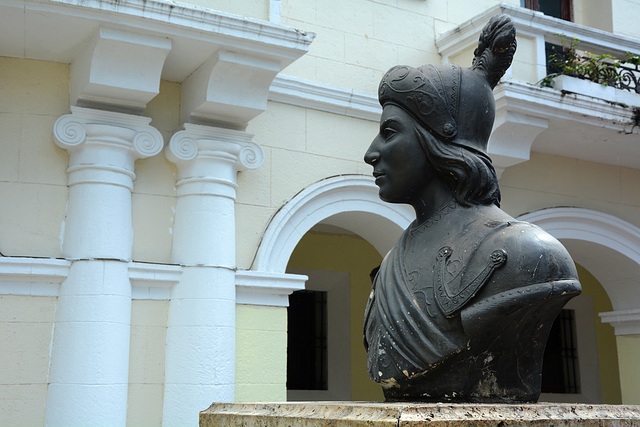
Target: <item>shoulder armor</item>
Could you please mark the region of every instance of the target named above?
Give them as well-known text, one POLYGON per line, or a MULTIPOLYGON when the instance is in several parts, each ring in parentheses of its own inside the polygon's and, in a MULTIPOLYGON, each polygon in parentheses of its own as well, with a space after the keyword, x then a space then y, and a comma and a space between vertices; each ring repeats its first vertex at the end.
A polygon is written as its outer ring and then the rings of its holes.
POLYGON ((540 228, 532 224, 518 221, 511 221, 498 224, 482 236, 474 246, 461 249, 471 254, 467 259, 460 275, 449 284, 445 279, 448 260, 454 250, 448 246, 441 248, 437 256, 434 272, 435 300, 446 317, 453 317, 479 292, 492 294, 528 285, 566 279, 578 279, 574 263, 566 250, 557 240, 540 228))

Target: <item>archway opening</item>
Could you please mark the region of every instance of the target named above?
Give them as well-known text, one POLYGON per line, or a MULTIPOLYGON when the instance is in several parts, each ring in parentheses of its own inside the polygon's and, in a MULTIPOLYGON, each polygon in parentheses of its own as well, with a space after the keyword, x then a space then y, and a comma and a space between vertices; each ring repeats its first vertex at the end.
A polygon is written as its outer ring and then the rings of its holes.
POLYGON ((362 327, 364 311, 371 286, 370 272, 381 263, 382 257, 372 244, 355 233, 334 225, 329 221, 317 225, 304 235, 293 252, 287 268, 288 273, 303 274, 309 277, 304 291, 299 291, 290 297, 289 318, 287 398, 291 400, 336 400, 381 401, 383 397, 380 387, 368 378, 366 366, 366 354, 362 341, 362 327), (315 389, 300 389, 300 384, 316 384, 315 389), (300 349, 299 343, 306 343, 306 348, 300 349), (300 325, 302 319, 307 319, 306 325, 300 325), (303 365, 306 371, 299 371, 303 365), (317 378, 315 382, 311 381, 311 377, 317 378), (309 378, 301 381, 301 377, 309 378))
MULTIPOLYGON (((530 213, 518 218, 537 224, 562 242, 578 266, 578 270, 583 288, 583 294, 571 301, 567 307, 576 311, 578 354, 582 386, 580 393, 543 397, 547 400, 557 401, 617 404, 636 401, 635 385, 630 386, 632 381, 627 381, 626 368, 630 359, 635 366, 635 356, 631 357, 628 350, 620 349, 622 335, 630 333, 625 328, 635 328, 605 318, 617 317, 617 313, 634 312, 640 303, 640 289, 635 285, 640 273, 640 229, 611 215, 580 208, 551 208, 530 213), (583 320, 578 322, 580 312, 583 320)), ((638 347, 638 340, 629 340, 631 351, 638 347)))

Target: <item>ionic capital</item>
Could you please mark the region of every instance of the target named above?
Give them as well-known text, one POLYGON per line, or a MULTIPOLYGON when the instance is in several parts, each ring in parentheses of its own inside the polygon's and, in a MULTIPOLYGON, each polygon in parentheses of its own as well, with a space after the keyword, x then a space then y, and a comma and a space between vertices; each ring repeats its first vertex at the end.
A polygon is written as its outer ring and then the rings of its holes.
POLYGON ((218 195, 235 198, 236 180, 236 173, 241 170, 255 169, 261 166, 264 161, 264 153, 261 147, 252 140, 253 135, 246 132, 214 127, 204 126, 186 123, 185 129, 174 134, 165 150, 166 157, 178 166, 178 195, 195 194, 203 194, 218 195))
POLYGON ((163 138, 158 130, 149 125, 150 118, 120 113, 76 107, 71 107, 72 113, 61 117, 55 122, 53 131, 56 145, 70 152, 69 167, 69 185, 87 182, 108 183, 132 188, 132 182, 135 178, 134 163, 136 159, 149 157, 158 154, 164 146, 163 138))

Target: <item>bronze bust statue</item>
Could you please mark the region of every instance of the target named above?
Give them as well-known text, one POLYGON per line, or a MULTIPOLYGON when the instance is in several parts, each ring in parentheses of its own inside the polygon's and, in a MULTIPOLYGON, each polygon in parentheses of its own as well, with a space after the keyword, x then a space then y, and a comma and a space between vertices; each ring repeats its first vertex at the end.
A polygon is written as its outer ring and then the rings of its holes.
POLYGON ((379 132, 365 155, 365 160, 372 167, 381 200, 393 203, 408 203, 415 209, 416 218, 384 259, 375 279, 365 313, 364 340, 368 355, 368 369, 371 379, 381 384, 387 401, 536 402, 540 392, 543 353, 552 323, 566 302, 581 292, 575 266, 568 253, 558 241, 536 226, 516 220, 500 209, 500 191, 496 174, 486 150, 495 115, 493 89, 511 63, 516 47, 514 23, 507 15, 494 16, 482 32, 472 67, 464 69, 456 65, 395 66, 385 74, 379 86, 379 99, 383 109, 379 132))

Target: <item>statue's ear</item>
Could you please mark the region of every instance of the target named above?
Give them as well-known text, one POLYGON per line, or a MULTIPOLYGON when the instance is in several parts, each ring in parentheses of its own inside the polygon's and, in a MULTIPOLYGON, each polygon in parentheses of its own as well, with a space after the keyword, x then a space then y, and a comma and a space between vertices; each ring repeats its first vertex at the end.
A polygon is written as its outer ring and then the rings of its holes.
POLYGON ((484 28, 480 36, 478 46, 474 52, 475 57, 473 58, 472 69, 480 73, 486 77, 492 89, 496 86, 499 81, 511 64, 517 46, 515 25, 512 18, 505 14, 493 16, 489 22, 484 28))

